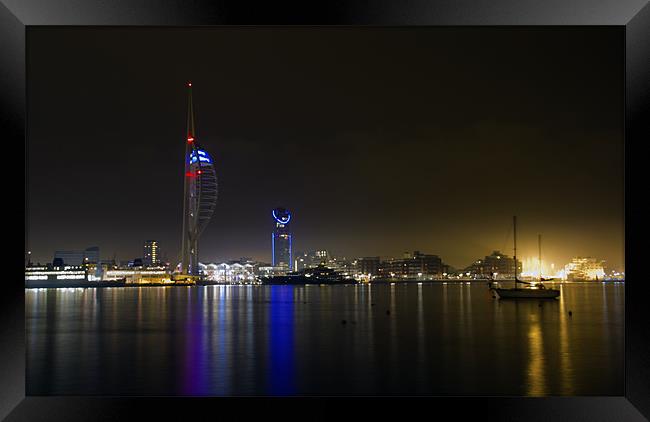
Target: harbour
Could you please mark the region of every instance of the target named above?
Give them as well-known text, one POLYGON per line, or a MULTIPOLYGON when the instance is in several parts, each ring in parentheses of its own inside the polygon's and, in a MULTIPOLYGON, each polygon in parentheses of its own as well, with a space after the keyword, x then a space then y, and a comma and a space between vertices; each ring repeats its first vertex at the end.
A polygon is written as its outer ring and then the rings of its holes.
POLYGON ((277 395, 572 395, 621 395, 623 390, 624 283, 558 283, 563 295, 553 302, 493 300, 484 282, 434 282, 428 283, 287 286, 273 285, 219 285, 178 288, 161 287, 96 289, 26 289, 27 366, 27 394, 32 395, 277 395), (83 375, 93 373, 92 380, 83 375))

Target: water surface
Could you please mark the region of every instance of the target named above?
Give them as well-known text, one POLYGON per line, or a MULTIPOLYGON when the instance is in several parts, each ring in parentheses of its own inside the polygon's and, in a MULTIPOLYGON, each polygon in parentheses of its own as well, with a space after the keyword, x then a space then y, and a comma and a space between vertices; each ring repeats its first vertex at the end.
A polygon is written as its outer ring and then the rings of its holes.
POLYGON ((624 284, 596 283, 557 284, 562 291, 560 300, 499 301, 493 298, 484 283, 426 283, 405 285, 141 287, 86 289, 26 289, 27 371, 27 395, 530 395, 622 395, 624 382, 624 284))

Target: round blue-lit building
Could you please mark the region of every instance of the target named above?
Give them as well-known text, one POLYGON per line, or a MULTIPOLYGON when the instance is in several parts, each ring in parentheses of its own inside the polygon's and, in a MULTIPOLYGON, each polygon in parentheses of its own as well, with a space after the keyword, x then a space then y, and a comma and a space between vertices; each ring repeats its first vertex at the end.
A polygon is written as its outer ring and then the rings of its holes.
POLYGON ((198 238, 207 225, 211 218, 215 208, 217 199, 217 178, 213 160, 206 150, 200 146, 196 139, 195 133, 191 83, 188 83, 188 101, 187 132, 185 154, 184 194, 183 219, 183 230, 181 256, 181 274, 197 276, 199 272, 198 238))
POLYGON ((273 223, 274 227, 272 233, 272 265, 276 267, 284 267, 288 270, 291 270, 292 256, 292 236, 290 228, 291 213, 284 208, 277 208, 272 211, 273 223))

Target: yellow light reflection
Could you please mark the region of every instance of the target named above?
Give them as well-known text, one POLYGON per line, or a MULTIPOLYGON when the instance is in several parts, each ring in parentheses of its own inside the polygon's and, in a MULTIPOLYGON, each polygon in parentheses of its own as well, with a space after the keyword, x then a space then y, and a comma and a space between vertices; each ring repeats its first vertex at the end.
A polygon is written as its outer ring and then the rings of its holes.
POLYGON ((546 393, 546 382, 545 365, 543 345, 542 330, 539 314, 531 314, 529 324, 528 336, 529 346, 529 353, 527 375, 528 373, 528 396, 544 396, 546 393))
POLYGON ((574 395, 574 387, 572 382, 573 376, 573 371, 570 360, 568 327, 568 322, 566 306, 566 296, 562 285, 560 288, 561 293, 560 298, 559 314, 560 334, 560 370, 562 394, 568 396, 574 395))

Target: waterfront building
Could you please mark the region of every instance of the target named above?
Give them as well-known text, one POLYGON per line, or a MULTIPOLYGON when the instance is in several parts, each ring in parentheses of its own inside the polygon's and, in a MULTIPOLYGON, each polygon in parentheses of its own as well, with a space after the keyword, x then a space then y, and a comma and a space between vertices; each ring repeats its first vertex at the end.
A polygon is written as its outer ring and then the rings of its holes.
POLYGON ((83 262, 83 251, 55 251, 53 262, 53 265, 59 266, 62 265, 81 265, 83 262))
POLYGON ((99 247, 93 246, 86 249, 82 251, 55 251, 54 258, 59 264, 62 259, 63 265, 72 266, 81 265, 85 263, 96 263, 100 262, 99 255, 99 247))
POLYGON ((443 274, 448 271, 448 266, 443 263, 441 258, 437 255, 423 254, 419 251, 415 251, 411 254, 406 252, 403 259, 391 259, 381 262, 377 270, 378 275, 383 278, 425 279, 442 278, 443 274))
POLYGON ((68 265, 56 266, 48 264, 43 266, 28 266, 25 270, 25 281, 56 281, 69 280, 88 281, 87 270, 84 266, 78 265, 68 265))
POLYGON ((285 268, 285 271, 290 271, 292 264, 292 235, 290 229, 291 212, 283 208, 277 208, 272 211, 273 222, 274 226, 272 233, 272 266, 285 268))
POLYGON ((201 271, 205 279, 217 283, 242 283, 254 281, 256 279, 255 274, 255 265, 251 263, 229 262, 231 263, 222 263, 218 264, 214 263, 204 264, 200 264, 201 271))
MULTIPOLYGON (((498 251, 493 251, 492 254, 476 261, 465 270, 471 276, 479 278, 490 278, 492 277, 504 279, 512 279, 515 275, 515 267, 514 258, 508 256, 498 251)), ((522 263, 518 258, 517 263, 517 272, 518 274, 522 272, 522 263)))
POLYGON ((323 262, 313 268, 324 266, 333 270, 347 279, 352 278, 358 273, 358 261, 354 260, 350 261, 345 257, 331 257, 325 262, 323 262))
POLYGON ((111 269, 104 272, 103 281, 112 281, 123 280, 128 284, 145 284, 172 283, 171 276, 165 267, 161 266, 154 266, 146 268, 139 267, 111 269))
POLYGON ((570 281, 602 280, 605 278, 604 261, 589 257, 574 257, 564 268, 564 279, 570 281))
POLYGON ((288 272, 286 267, 282 266, 262 265, 257 267, 255 274, 260 277, 268 277, 284 275, 288 272))
POLYGON ((160 261, 158 249, 158 244, 156 240, 146 240, 143 245, 143 265, 148 266, 152 266, 159 265, 160 261))
POLYGON ((84 249, 84 253, 83 262, 86 263, 95 263, 95 264, 100 262, 100 258, 99 247, 95 246, 84 249))
POLYGON ((379 255, 374 257, 364 257, 358 259, 358 268, 360 274, 370 276, 368 277, 377 276, 379 273, 380 259, 379 255))
POLYGON ((206 150, 200 146, 196 138, 192 96, 192 84, 188 82, 187 137, 186 135, 184 161, 185 165, 184 178, 183 212, 181 258, 180 272, 184 275, 199 276, 199 260, 198 242, 201 234, 209 222, 216 206, 217 196, 217 178, 213 160, 206 150))
POLYGON ((330 255, 327 250, 316 250, 314 251, 304 252, 300 252, 295 254, 296 257, 294 261, 294 271, 299 271, 306 268, 314 268, 322 264, 326 264, 331 260, 330 255))

